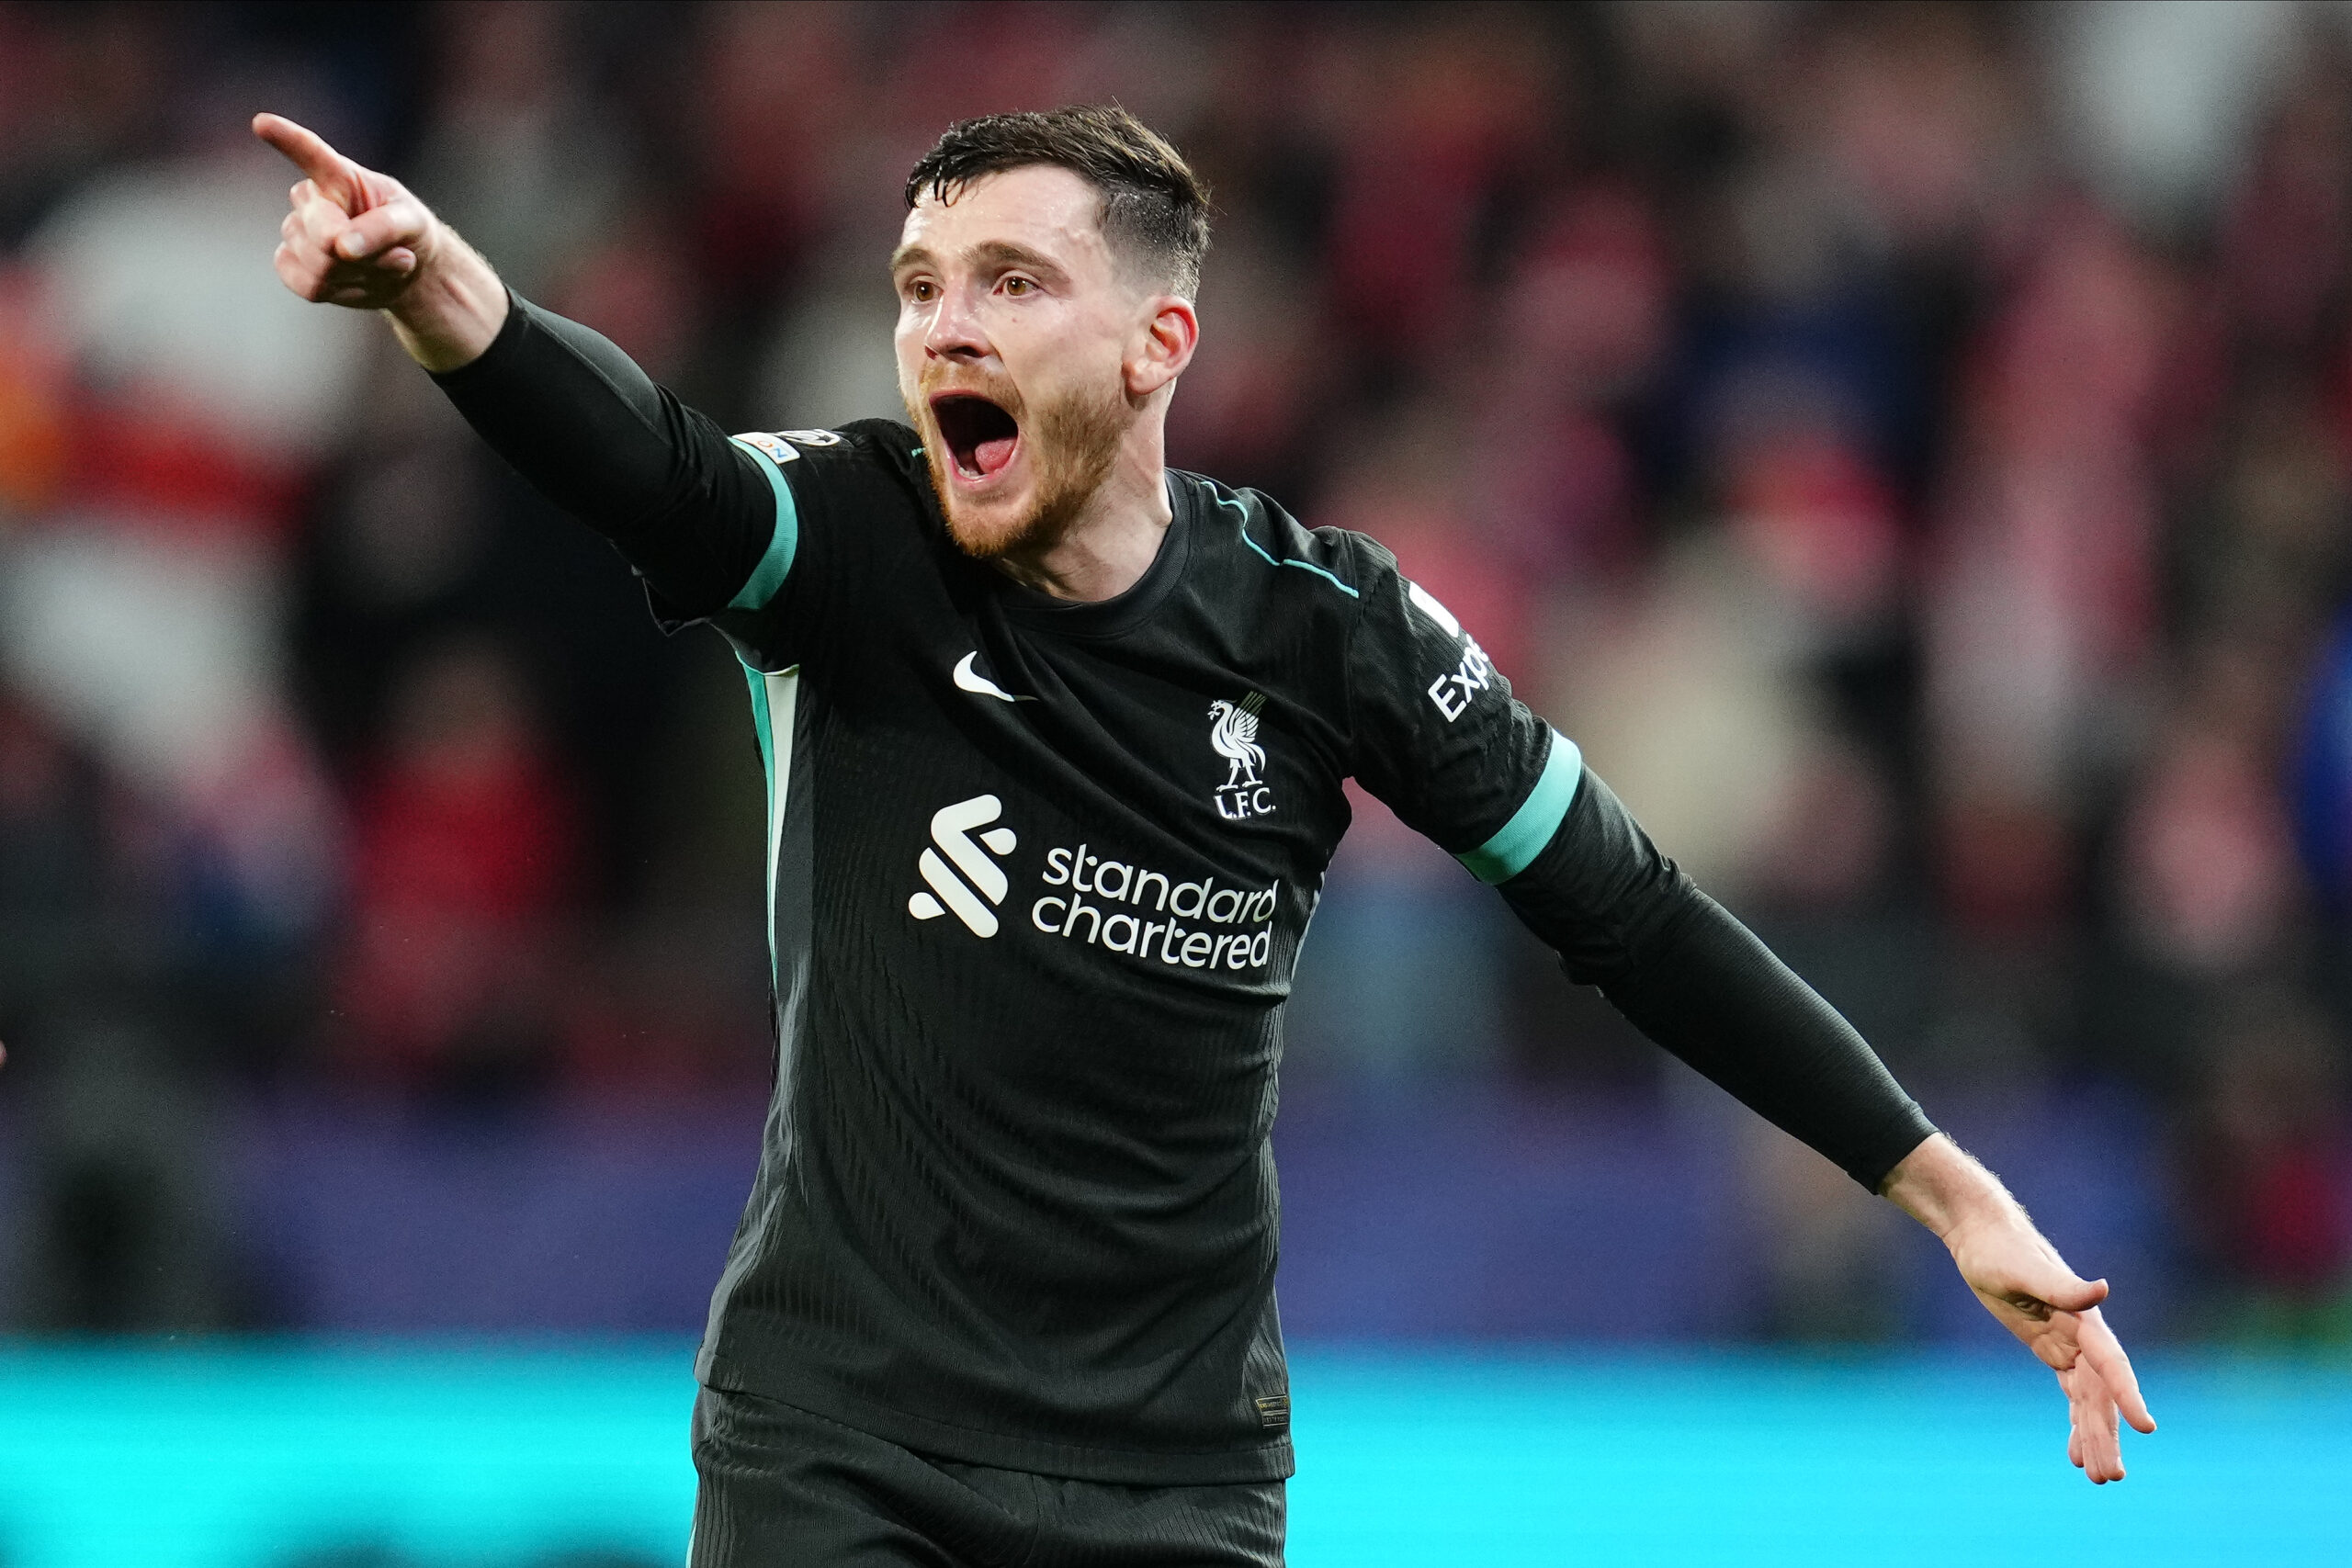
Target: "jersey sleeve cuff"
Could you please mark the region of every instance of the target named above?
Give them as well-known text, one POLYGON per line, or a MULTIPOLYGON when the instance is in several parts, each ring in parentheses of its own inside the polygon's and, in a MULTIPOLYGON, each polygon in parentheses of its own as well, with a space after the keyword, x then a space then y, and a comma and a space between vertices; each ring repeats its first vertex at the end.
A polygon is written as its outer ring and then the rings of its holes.
POLYGON ((1507 823, 1482 845, 1456 856, 1481 882, 1494 886, 1509 880, 1531 865, 1553 837, 1576 797, 1583 771, 1580 750, 1574 742, 1555 728, 1544 766, 1532 790, 1507 823))
POLYGON ((735 435, 729 442, 755 460, 771 486, 775 501, 775 526, 767 547, 744 584, 726 607, 731 610, 757 612, 765 608, 786 582, 797 551, 797 504, 790 486, 775 460, 752 443, 735 435))
POLYGON ((522 338, 533 329, 532 306, 510 288, 506 289, 508 310, 500 329, 481 353, 467 362, 445 371, 427 371, 429 378, 445 389, 455 390, 486 379, 494 381, 503 370, 505 361, 513 357, 522 338))

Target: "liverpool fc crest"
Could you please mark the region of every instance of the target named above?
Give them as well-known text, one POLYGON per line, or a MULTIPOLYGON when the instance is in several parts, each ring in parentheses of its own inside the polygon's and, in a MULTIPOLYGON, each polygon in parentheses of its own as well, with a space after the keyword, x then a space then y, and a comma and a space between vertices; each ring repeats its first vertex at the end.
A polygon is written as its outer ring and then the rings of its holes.
POLYGON ((1219 699, 1210 708, 1212 748, 1228 762, 1227 779, 1214 791, 1219 815, 1229 820, 1241 820, 1271 814, 1275 808, 1269 788, 1260 777, 1266 761, 1266 751, 1258 741, 1259 716, 1265 701, 1263 694, 1252 691, 1238 705, 1219 699))

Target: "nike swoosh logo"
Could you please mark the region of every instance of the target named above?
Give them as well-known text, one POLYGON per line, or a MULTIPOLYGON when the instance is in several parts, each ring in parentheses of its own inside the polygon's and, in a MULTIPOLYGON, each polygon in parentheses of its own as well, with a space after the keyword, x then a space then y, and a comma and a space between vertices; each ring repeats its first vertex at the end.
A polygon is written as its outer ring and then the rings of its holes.
POLYGON ((1037 700, 1033 696, 1016 695, 1006 692, 986 678, 978 674, 974 667, 977 654, 976 650, 964 656, 955 667, 953 673, 954 683, 961 690, 1007 702, 1030 701, 1037 700))

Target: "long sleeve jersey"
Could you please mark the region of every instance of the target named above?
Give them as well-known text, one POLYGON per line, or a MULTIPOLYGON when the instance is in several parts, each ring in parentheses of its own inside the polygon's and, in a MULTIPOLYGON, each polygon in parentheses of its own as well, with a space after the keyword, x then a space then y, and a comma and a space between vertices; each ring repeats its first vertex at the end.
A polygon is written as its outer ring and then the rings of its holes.
POLYGON ((1111 601, 1070 604, 1030 591, 953 543, 913 431, 894 422, 731 436, 656 385, 601 336, 519 300, 488 352, 439 381, 477 431, 546 494, 609 538, 644 581, 665 626, 707 622, 742 661, 769 789, 765 855, 778 1067, 760 1169, 713 1303, 698 1373, 952 1459, 1104 1481, 1170 1483, 1260 1480, 1290 1473, 1289 1398, 1275 1304, 1277 1190, 1270 1142, 1288 985, 1330 857, 1349 821, 1350 777, 1450 852, 1651 1037, 1872 1188, 1933 1129, 1853 1029, 1657 851, 1567 739, 1526 707, 1459 621, 1364 535, 1302 525, 1261 493, 1170 470, 1170 523, 1143 578, 1111 601))

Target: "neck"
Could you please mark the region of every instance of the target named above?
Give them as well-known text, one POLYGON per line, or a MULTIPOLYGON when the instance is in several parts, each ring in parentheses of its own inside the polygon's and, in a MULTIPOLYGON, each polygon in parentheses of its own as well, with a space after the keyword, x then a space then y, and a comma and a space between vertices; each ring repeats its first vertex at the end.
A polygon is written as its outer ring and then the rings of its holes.
POLYGON ((995 558, 993 564, 1020 583, 1057 598, 1085 603, 1114 598, 1132 588, 1151 566, 1172 519, 1165 475, 1164 432, 1159 420, 1147 418, 1131 429, 1109 474, 1086 501, 1072 522, 1047 545, 995 558))

